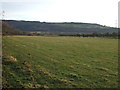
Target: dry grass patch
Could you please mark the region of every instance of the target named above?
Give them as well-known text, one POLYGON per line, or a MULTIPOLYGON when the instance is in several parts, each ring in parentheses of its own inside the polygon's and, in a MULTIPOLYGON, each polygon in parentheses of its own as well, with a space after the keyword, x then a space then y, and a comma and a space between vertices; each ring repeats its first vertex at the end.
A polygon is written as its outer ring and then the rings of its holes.
POLYGON ((17 62, 17 59, 16 58, 12 56, 8 56, 7 58, 8 58, 10 62, 17 62))

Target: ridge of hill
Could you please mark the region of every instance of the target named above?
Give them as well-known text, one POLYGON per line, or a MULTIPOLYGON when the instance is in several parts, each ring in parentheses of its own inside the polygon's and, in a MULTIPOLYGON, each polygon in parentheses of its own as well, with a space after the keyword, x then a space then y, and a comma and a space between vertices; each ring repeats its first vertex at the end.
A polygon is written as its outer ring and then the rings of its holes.
POLYGON ((70 22, 57 23, 53 22, 47 22, 31 21, 24 21, 20 20, 22 21, 12 20, 5 20, 6 22, 16 28, 21 30, 25 32, 42 32, 57 33, 96 33, 94 32, 99 33, 109 33, 118 32, 118 28, 110 27, 97 24, 88 23, 84 23, 70 22))

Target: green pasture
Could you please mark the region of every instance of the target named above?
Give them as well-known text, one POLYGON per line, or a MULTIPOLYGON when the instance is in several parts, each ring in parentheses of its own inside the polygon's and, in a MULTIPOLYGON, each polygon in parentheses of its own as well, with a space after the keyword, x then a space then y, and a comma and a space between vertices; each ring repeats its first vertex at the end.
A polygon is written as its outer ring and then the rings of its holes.
POLYGON ((118 39, 103 38, 89 37, 61 37, 55 36, 57 37, 47 36, 3 36, 3 61, 2 59, 3 73, 3 87, 6 88, 22 88, 20 87, 27 88, 117 88, 118 86, 118 39))

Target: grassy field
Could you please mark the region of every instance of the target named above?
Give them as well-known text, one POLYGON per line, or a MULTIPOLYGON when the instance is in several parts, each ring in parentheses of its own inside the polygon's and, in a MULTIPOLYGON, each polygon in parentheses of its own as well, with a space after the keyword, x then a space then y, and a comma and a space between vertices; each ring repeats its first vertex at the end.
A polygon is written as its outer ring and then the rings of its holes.
POLYGON ((20 87, 29 88, 116 88, 118 85, 118 39, 100 38, 93 38, 71 37, 61 37, 29 36, 4 36, 3 39, 3 87, 6 88, 22 88, 20 87))

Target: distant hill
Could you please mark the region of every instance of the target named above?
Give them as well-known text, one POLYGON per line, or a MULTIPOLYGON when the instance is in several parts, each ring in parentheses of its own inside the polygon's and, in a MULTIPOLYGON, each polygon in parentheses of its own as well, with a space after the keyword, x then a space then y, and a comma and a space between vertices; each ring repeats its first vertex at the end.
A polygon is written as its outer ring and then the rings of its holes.
POLYGON ((2 22, 2 34, 5 35, 16 35, 23 34, 23 32, 15 28, 7 23, 5 22, 7 21, 4 21, 0 22, 1 24, 2 22))
POLYGON ((84 23, 80 23, 72 22, 68 23, 70 22, 58 23, 51 23, 47 22, 31 21, 22 21, 10 20, 6 20, 6 22, 16 28, 21 30, 25 32, 43 32, 58 33, 107 33, 118 32, 118 29, 116 28, 104 26, 98 24, 84 23))

